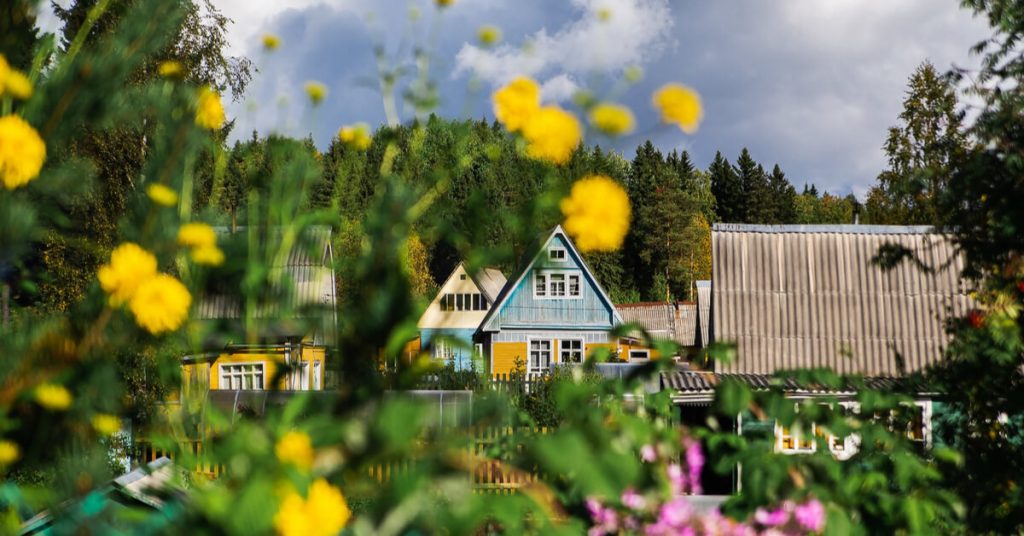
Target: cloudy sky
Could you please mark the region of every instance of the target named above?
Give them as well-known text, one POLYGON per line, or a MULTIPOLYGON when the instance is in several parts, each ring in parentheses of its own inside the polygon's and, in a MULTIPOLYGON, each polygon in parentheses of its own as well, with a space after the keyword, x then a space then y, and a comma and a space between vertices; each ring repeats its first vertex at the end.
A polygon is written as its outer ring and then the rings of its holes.
MULTIPOLYGON (((456 0, 452 6, 439 11, 430 0, 213 0, 235 22, 231 30, 232 53, 253 58, 260 70, 243 101, 231 104, 228 112, 238 118, 237 137, 254 130, 312 136, 325 147, 340 125, 360 121, 376 125, 386 121, 376 79, 375 47, 383 47, 389 62, 411 68, 410 51, 420 45, 432 51, 431 75, 439 83, 443 116, 491 117, 488 95, 495 86, 519 74, 532 75, 544 84, 544 100, 561 102, 582 86, 604 95, 614 92, 625 68, 640 66, 645 77, 618 98, 635 109, 640 127, 634 135, 615 141, 592 137, 587 142, 613 146, 630 159, 638 143, 651 138, 661 149, 686 148, 700 166, 706 166, 718 149, 733 161, 743 146, 767 166, 778 162, 794 184, 814 183, 833 192, 863 194, 886 164, 881 148, 888 127, 896 122, 908 76, 926 58, 943 70, 953 65, 971 67, 978 62, 967 53, 970 46, 989 35, 985 22, 958 8, 958 0, 788 0, 773 2, 742 0, 456 0), (649 103, 651 91, 671 80, 694 86, 704 98, 705 121, 694 136, 658 124, 649 103), (328 99, 315 111, 306 105, 301 86, 310 79, 329 86, 328 99), (489 50, 476 47, 476 31, 483 24, 497 25, 505 35, 502 44, 489 50), (280 36, 282 47, 268 55, 259 40, 268 33, 280 36)), ((410 120, 413 112, 400 106, 400 119, 410 120)))

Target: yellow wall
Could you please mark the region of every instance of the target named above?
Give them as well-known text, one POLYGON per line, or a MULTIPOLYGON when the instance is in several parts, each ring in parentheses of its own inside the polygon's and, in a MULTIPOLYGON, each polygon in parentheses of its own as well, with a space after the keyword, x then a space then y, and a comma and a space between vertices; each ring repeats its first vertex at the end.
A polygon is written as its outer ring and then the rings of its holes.
MULTIPOLYGON (((521 360, 525 368, 528 357, 528 347, 526 342, 494 342, 491 350, 492 368, 491 375, 512 373, 515 369, 515 363, 517 358, 521 360)), ((632 345, 605 343, 585 344, 584 356, 589 356, 591 352, 599 348, 607 348, 612 351, 621 350, 621 359, 628 359, 630 349, 648 349, 644 346, 639 344, 632 345)), ((559 340, 554 343, 553 363, 559 362, 560 355, 559 340)), ((649 354, 652 359, 658 358, 658 354, 654 349, 650 349, 649 354)))
MULTIPOLYGON (((278 365, 284 363, 284 346, 251 351, 245 350, 234 352, 227 352, 220 355, 211 362, 204 362, 192 363, 183 365, 182 378, 183 390, 202 382, 208 380, 209 389, 214 390, 220 389, 220 377, 219 368, 221 364, 242 363, 262 363, 264 367, 264 375, 265 381, 270 381, 276 373, 278 365)), ((317 369, 313 362, 319 362, 319 384, 323 389, 325 381, 325 365, 326 347, 302 345, 300 353, 302 361, 310 362, 308 369, 310 376, 317 369)), ((311 387, 317 383, 311 376, 309 384, 311 387)), ((285 388, 284 377, 277 388, 285 388)))

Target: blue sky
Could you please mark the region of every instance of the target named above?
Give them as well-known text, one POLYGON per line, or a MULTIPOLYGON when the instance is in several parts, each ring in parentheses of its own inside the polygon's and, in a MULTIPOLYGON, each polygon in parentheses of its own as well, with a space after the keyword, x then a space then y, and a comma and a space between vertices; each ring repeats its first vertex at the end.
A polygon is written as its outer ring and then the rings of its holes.
MULTIPOLYGON (((313 136, 323 148, 341 125, 362 120, 376 126, 386 121, 376 82, 375 46, 383 46, 391 57, 409 59, 410 43, 427 47, 432 53, 431 73, 442 93, 441 115, 478 118, 491 115, 488 96, 495 86, 518 74, 530 74, 545 83, 545 100, 563 103, 574 88, 584 87, 607 95, 628 66, 641 66, 646 76, 617 99, 637 112, 638 132, 617 141, 591 137, 586 141, 613 147, 630 159, 638 143, 650 137, 662 150, 688 149, 698 164, 705 167, 719 149, 732 161, 743 146, 768 167, 777 161, 794 184, 814 183, 833 192, 863 194, 886 164, 881 147, 889 127, 896 123, 907 78, 921 61, 928 59, 941 68, 976 65, 967 48, 990 34, 983 21, 960 9, 956 0, 792 0, 769 2, 750 0, 683 1, 655 0, 460 0, 440 11, 429 0, 213 0, 235 23, 231 29, 232 53, 252 57, 260 70, 243 101, 229 104, 229 114, 237 118, 236 137, 247 137, 251 130, 313 136), (703 97, 706 115, 699 131, 691 136, 658 124, 649 103, 652 90, 673 80, 695 87, 703 97), (477 29, 484 24, 498 25, 504 34, 503 46, 488 51, 475 47, 477 29), (310 109, 301 88, 308 79, 325 83, 331 91, 321 107, 310 109), (281 37, 282 47, 270 54, 263 52, 259 39, 267 32, 281 37), (474 80, 479 90, 468 91, 474 80)), ((413 118, 409 110, 401 109, 401 120, 413 118)))

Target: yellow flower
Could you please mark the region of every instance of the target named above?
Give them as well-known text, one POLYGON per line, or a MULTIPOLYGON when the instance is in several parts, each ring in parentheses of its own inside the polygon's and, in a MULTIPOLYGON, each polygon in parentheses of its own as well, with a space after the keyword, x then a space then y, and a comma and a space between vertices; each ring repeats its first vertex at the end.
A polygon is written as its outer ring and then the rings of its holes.
POLYGON ((262 42, 263 46, 266 50, 271 51, 276 50, 280 45, 280 39, 278 36, 271 34, 264 34, 262 38, 262 42))
POLYGON ((194 262, 201 265, 214 266, 221 266, 226 258, 222 250, 215 246, 204 246, 196 248, 191 251, 191 257, 194 262))
POLYGON ((275 449, 275 453, 278 459, 283 463, 289 463, 304 471, 308 471, 312 468, 315 454, 310 438, 306 433, 292 430, 285 434, 276 444, 275 449))
POLYGON ((216 130, 221 128, 225 121, 225 112, 219 94, 208 87, 204 87, 199 92, 196 115, 196 124, 203 128, 210 130, 216 130))
POLYGON ((157 204, 168 207, 176 205, 178 201, 178 194, 172 189, 160 183, 152 183, 147 188, 147 194, 151 200, 157 204))
POLYGON ((25 100, 31 97, 33 90, 30 80, 21 72, 14 70, 10 70, 4 82, 5 92, 13 97, 21 100, 25 100))
POLYGON ((38 176, 42 168, 46 155, 46 146, 36 130, 19 116, 9 115, 0 118, 0 180, 6 189, 11 190, 26 184, 38 176))
POLYGON ((17 444, 8 440, 0 440, 0 466, 7 466, 14 462, 20 458, 20 450, 17 444))
POLYGON ((315 105, 317 105, 321 103, 327 95, 328 91, 326 86, 320 82, 310 81, 305 84, 304 88, 307 95, 311 102, 315 105))
POLYGON ((522 130, 523 136, 527 142, 527 154, 533 158, 559 164, 567 162, 582 139, 582 131, 579 122, 572 114, 557 107, 544 107, 529 117, 522 130))
POLYGON ((537 113, 540 107, 540 88, 536 82, 529 78, 519 77, 495 92, 492 97, 494 111, 496 119, 503 124, 511 133, 522 129, 529 117, 537 113))
POLYGON ((593 107, 589 114, 590 123, 596 128, 609 135, 614 136, 630 133, 633 130, 635 122, 633 114, 628 107, 620 105, 608 103, 602 103, 593 107))
POLYGON ((96 431, 105 436, 109 436, 118 432, 121 428, 121 422, 119 418, 113 415, 100 413, 92 417, 92 426, 96 431))
POLYGON ((130 301, 129 307, 135 317, 137 323, 152 334, 157 335, 178 329, 187 317, 192 298, 186 287, 174 277, 166 274, 159 274, 148 279, 141 284, 130 301))
POLYGON ((561 201, 560 208, 565 218, 564 229, 572 237, 582 252, 600 251, 614 251, 620 248, 629 228, 631 209, 627 194, 618 183, 606 176, 600 175, 591 175, 578 180, 572 187, 570 196, 561 201))
POLYGON ((184 72, 184 67, 180 62, 171 60, 161 62, 158 66, 158 74, 163 77, 168 78, 178 78, 182 76, 184 72))
POLYGON ((643 78, 643 70, 640 66, 633 65, 626 68, 624 72, 624 76, 627 82, 634 83, 638 82, 639 80, 643 78))
POLYGON ((179 246, 188 247, 197 249, 207 247, 215 247, 217 239, 216 233, 210 225, 199 222, 193 222, 182 225, 179 230, 177 237, 177 242, 179 246))
POLYGON ((480 43, 486 46, 489 46, 495 44, 501 40, 502 36, 501 30, 496 26, 487 24, 480 27, 477 32, 477 36, 480 43))
POLYGON ((341 127, 338 134, 339 140, 345 144, 358 150, 364 150, 368 149, 372 142, 372 138, 369 133, 369 126, 365 123, 359 123, 341 127))
POLYGON ((435 3, 437 6, 442 8, 450 6, 453 4, 455 0, 435 0, 435 3))
POLYGON ((72 395, 64 386, 57 384, 42 384, 35 388, 34 396, 37 402, 42 406, 48 409, 56 411, 62 411, 67 409, 71 406, 73 399, 72 395))
POLYGON ((146 280, 156 275, 157 271, 157 262, 155 256, 134 243, 128 243, 120 244, 111 254, 110 263, 101 266, 98 271, 98 278, 104 291, 110 295, 110 302, 114 307, 131 300, 139 286, 146 280))
POLYGON ((317 479, 312 484, 305 499, 292 489, 282 501, 274 519, 274 527, 281 536, 334 536, 344 528, 351 516, 351 512, 341 491, 331 485, 325 479, 317 479))
POLYGON ((652 98, 653 105, 660 111, 662 121, 678 125, 682 131, 688 134, 692 134, 696 132, 703 115, 701 100, 699 94, 691 88, 680 84, 671 83, 663 86, 655 92, 652 98))
POLYGON ((608 8, 605 7, 598 10, 597 13, 597 17, 600 21, 605 22, 609 21, 612 16, 612 11, 608 8))

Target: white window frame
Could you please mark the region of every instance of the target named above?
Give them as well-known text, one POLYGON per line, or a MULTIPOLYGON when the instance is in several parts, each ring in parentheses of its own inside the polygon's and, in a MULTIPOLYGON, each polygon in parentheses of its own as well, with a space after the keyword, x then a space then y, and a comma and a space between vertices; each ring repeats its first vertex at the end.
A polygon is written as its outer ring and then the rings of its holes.
POLYGON ((433 349, 432 354, 435 359, 447 361, 455 358, 455 347, 448 341, 441 339, 437 339, 432 342, 433 349))
MULTIPOLYGON (((783 428, 776 419, 775 426, 775 451, 785 454, 801 454, 817 452, 817 441, 815 436, 819 435, 819 428, 816 422, 811 424, 811 439, 809 447, 800 447, 801 442, 804 438, 805 431, 798 435, 793 433, 795 448, 783 448, 783 428)), ((825 441, 831 454, 839 460, 845 460, 853 456, 857 451, 860 437, 856 434, 851 434, 845 437, 839 437, 831 433, 824 432, 820 434, 825 441)), ((852 413, 859 412, 859 403, 852 401, 843 401, 835 403, 840 407, 852 413)), ((822 405, 830 405, 824 401, 818 403, 822 405)))
MULTIPOLYGON (((545 373, 551 370, 552 366, 555 362, 555 340, 544 338, 528 338, 527 345, 527 374, 534 374, 545 373), (534 343, 548 343, 547 353, 548 358, 546 367, 534 366, 533 359, 534 343)), ((543 350, 538 349, 538 352, 543 352, 543 350)))
POLYGON ((243 362, 221 363, 218 368, 219 386, 221 390, 266 390, 266 368, 265 363, 257 361, 250 362, 243 362), (245 375, 245 371, 234 372, 225 369, 245 367, 246 366, 254 366, 259 368, 258 373, 254 370, 252 373, 255 385, 255 379, 258 374, 260 387, 249 389, 240 388, 236 389, 231 386, 231 378, 238 377, 240 385, 243 384, 241 380, 245 375))
POLYGON ((302 361, 298 361, 292 364, 293 369, 289 374, 289 385, 294 389, 306 391, 310 389, 310 361, 306 360, 302 361))
POLYGON ((628 354, 629 362, 650 361, 650 349, 630 349, 628 354), (642 353, 644 357, 635 357, 634 353, 640 354, 642 353))
POLYGON ((322 367, 321 366, 322 361, 318 360, 313 360, 312 390, 322 390, 321 371, 322 367))
POLYGON ((584 363, 586 356, 586 348, 584 339, 580 338, 565 338, 558 340, 558 363, 584 363), (572 352, 572 353, 579 352, 579 361, 566 360, 562 354, 567 351, 572 352), (564 343, 579 343, 579 349, 572 349, 566 350, 562 347, 564 343))
POLYGON ((566 248, 558 246, 555 246, 548 249, 548 257, 550 261, 555 262, 563 263, 568 262, 568 256, 566 248), (560 253, 560 257, 556 257, 555 253, 560 253))
POLYGON ((569 270, 536 270, 533 276, 534 294, 534 298, 540 299, 563 300, 567 299, 574 300, 583 298, 582 287, 583 276, 581 270, 569 270), (561 275, 563 279, 559 282, 562 286, 562 294, 554 295, 554 286, 551 279, 553 275, 561 275), (572 295, 573 286, 571 283, 575 278, 576 282, 575 286, 576 294, 572 295))

